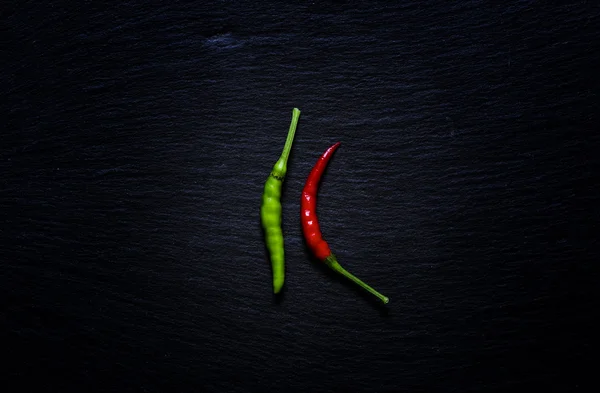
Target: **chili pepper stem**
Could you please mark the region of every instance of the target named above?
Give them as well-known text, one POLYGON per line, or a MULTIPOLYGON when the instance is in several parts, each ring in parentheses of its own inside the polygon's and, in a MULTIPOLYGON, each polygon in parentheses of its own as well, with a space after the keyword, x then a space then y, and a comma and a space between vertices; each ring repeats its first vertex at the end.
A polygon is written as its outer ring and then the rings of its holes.
POLYGON ((389 303, 389 298, 383 295, 343 268, 338 262, 333 254, 324 260, 325 264, 334 270, 357 284, 361 287, 369 292, 381 300, 385 304, 389 303))
POLYGON ((300 114, 300 110, 297 108, 293 108, 292 119, 286 140, 284 148, 280 157, 276 163, 273 169, 272 173, 279 177, 285 177, 287 170, 287 163, 292 146, 300 114))

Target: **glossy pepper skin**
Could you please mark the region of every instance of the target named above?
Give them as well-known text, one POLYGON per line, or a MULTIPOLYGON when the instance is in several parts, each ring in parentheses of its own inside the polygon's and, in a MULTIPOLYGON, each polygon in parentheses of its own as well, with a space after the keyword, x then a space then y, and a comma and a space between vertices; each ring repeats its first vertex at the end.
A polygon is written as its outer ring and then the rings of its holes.
POLYGON ((285 278, 284 241, 281 223, 281 219, 282 207, 280 202, 282 186, 287 170, 287 162, 292 145, 300 113, 298 109, 294 107, 292 115, 292 120, 283 151, 266 181, 262 198, 260 213, 262 226, 264 230, 266 245, 270 255, 272 270, 273 289, 274 293, 279 293, 283 286, 285 278))
POLYGON ((338 262, 336 258, 332 253, 328 244, 323 238, 320 228, 316 211, 317 197, 319 184, 323 173, 331 157, 340 144, 339 141, 326 150, 317 162, 311 171, 308 177, 303 190, 301 200, 301 222, 304 236, 308 246, 316 257, 336 272, 344 276, 357 284, 378 298, 384 303, 388 303, 389 299, 344 269, 338 262))

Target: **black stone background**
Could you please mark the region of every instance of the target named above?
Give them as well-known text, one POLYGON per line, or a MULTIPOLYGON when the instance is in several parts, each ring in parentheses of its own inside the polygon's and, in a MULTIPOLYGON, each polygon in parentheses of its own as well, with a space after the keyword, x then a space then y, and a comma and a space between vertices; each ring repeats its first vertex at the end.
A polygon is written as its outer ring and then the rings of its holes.
POLYGON ((596 2, 581 1, 559 6, 540 1, 272 2, 133 1, 121 3, 5 1, 0 8, 1 43, 0 234, 0 325, 2 341, 4 391, 29 391, 37 383, 46 391, 233 392, 499 392, 531 387, 543 391, 581 391, 596 385, 594 360, 598 301, 598 134, 600 10, 596 2), (283 146, 293 106, 302 110, 285 184, 282 202, 288 275, 283 298, 274 299, 259 218, 261 188, 283 146), (320 187, 319 212, 323 234, 344 266, 392 299, 386 308, 312 259, 303 243, 299 217, 300 192, 317 156, 336 141, 341 141, 320 187))

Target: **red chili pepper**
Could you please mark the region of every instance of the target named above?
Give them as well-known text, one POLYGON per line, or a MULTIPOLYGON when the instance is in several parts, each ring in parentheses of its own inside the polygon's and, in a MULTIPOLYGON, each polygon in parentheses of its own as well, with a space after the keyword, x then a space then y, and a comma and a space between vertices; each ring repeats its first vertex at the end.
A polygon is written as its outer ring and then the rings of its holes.
POLYGON ((309 247, 316 257, 335 271, 346 277, 377 297, 384 303, 388 303, 389 299, 347 271, 337 262, 336 257, 332 254, 328 244, 323 238, 318 221, 316 211, 317 196, 319 183, 323 173, 330 159, 334 152, 339 146, 341 142, 337 142, 326 150, 318 160, 308 177, 303 190, 301 200, 301 220, 304 236, 309 247))

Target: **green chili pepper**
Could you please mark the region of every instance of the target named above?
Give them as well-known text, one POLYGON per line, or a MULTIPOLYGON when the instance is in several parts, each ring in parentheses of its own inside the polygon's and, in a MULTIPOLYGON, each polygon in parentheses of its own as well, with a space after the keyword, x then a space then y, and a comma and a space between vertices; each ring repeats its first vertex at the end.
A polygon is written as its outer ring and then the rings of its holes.
POLYGON ((284 242, 281 224, 281 218, 282 208, 280 200, 283 181, 285 177, 287 169, 287 162, 292 145, 300 113, 300 109, 294 108, 290 127, 282 154, 274 166, 265 184, 262 197, 261 212, 261 221, 265 234, 266 245, 269 252, 272 269, 273 283, 273 289, 274 293, 279 293, 284 283, 285 270, 284 259, 284 242))

